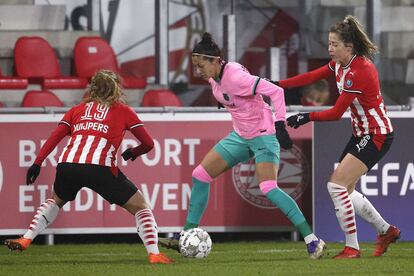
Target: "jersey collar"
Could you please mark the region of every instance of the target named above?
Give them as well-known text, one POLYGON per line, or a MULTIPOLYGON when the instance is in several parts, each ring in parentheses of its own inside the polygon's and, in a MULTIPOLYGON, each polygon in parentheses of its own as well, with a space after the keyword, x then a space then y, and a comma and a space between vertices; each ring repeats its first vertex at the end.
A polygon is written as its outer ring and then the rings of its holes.
POLYGON ((345 66, 342 66, 343 69, 347 69, 355 58, 357 57, 356 53, 345 66))

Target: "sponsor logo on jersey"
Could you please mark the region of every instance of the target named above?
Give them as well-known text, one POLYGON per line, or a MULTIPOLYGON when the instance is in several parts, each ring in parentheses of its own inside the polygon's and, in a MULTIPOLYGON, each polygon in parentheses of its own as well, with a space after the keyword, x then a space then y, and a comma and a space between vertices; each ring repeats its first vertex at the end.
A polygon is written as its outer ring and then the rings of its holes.
MULTIPOLYGON (((281 150, 281 162, 279 166, 278 186, 287 193, 295 200, 301 197, 310 181, 310 166, 301 150, 298 147, 294 146, 291 150, 281 150)), ((232 171, 233 183, 236 190, 241 197, 250 204, 260 208, 271 209, 275 209, 277 208, 261 191, 255 175, 255 161, 253 159, 244 163, 240 163, 233 168, 232 171)))
POLYGON ((348 87, 351 87, 353 84, 352 80, 348 79, 345 81, 345 85, 348 87))

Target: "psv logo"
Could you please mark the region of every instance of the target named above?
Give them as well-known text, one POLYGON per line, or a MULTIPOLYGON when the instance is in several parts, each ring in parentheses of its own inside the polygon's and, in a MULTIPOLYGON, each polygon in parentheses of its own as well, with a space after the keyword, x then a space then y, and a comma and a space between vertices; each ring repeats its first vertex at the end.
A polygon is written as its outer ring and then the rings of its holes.
MULTIPOLYGON (((301 197, 307 186, 310 180, 310 167, 308 162, 300 149, 295 144, 291 150, 281 150, 281 160, 279 166, 279 171, 277 180, 278 186, 288 194, 295 200, 301 197)), ((261 191, 255 175, 255 160, 252 159, 245 163, 240 163, 232 168, 233 183, 236 190, 241 197, 250 204, 260 208, 271 209, 278 209, 261 191)))

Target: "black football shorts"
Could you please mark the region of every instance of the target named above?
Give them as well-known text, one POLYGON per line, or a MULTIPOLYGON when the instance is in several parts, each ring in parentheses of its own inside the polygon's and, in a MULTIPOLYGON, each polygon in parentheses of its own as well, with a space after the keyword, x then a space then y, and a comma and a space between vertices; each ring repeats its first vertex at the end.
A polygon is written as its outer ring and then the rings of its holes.
POLYGON ((339 160, 340 163, 348 152, 360 160, 368 167, 368 171, 387 153, 393 141, 394 135, 393 132, 388 134, 382 135, 369 134, 359 137, 352 135, 341 156, 339 160))
POLYGON ((59 163, 56 169, 56 176, 54 184, 54 191, 59 198, 66 201, 70 201, 74 200, 79 190, 84 187, 89 188, 99 194, 106 200, 112 204, 114 203, 122 207, 138 190, 136 186, 119 170, 117 177, 111 172, 110 167, 91 164, 59 163))

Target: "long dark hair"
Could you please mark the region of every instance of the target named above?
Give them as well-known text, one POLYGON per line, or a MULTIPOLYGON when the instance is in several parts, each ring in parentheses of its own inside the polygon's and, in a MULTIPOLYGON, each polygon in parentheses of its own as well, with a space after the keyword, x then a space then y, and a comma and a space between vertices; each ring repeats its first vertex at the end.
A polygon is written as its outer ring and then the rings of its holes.
POLYGON ((358 55, 366 57, 372 59, 374 54, 378 52, 378 48, 369 38, 367 34, 366 34, 362 25, 357 18, 351 15, 347 15, 343 21, 340 21, 331 26, 330 32, 338 34, 341 40, 345 43, 353 43, 354 53, 358 55))
POLYGON ((196 44, 192 52, 193 55, 197 55, 201 56, 206 59, 211 59, 211 60, 222 57, 221 56, 221 51, 219 47, 215 42, 213 39, 211 34, 207 32, 205 32, 202 37, 202 40, 196 44))

